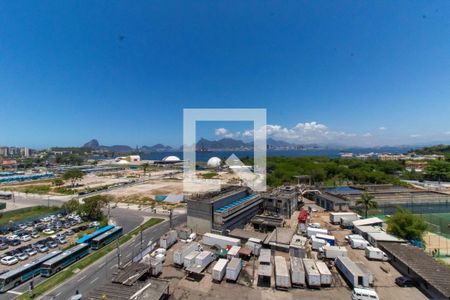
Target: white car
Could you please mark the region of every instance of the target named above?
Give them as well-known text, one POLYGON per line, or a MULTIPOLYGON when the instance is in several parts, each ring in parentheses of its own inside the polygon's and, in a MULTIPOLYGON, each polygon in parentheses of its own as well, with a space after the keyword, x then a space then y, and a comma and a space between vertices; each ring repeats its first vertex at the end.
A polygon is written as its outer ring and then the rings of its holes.
POLYGON ((91 227, 95 227, 100 225, 100 223, 96 221, 92 222, 88 225, 91 227))
POLYGON ((15 255, 15 257, 21 261, 24 261, 28 259, 28 255, 26 253, 22 252, 15 255))
POLYGON ((20 240, 26 242, 26 241, 30 241, 31 239, 32 238, 28 235, 24 235, 20 237, 20 240))
POLYGON ((12 234, 14 235, 10 235, 6 238, 9 240, 14 240, 19 239, 19 236, 17 235, 12 234))
POLYGON ((51 229, 47 228, 48 229, 44 229, 43 232, 44 234, 51 235, 55 233, 56 232, 51 229))
POLYGON ((187 240, 188 243, 193 241, 195 240, 197 236, 196 233, 191 233, 189 236, 189 238, 187 240))
POLYGON ((23 251, 25 251, 27 255, 32 256, 36 255, 37 253, 37 251, 31 248, 28 248, 23 251))
POLYGON ((12 256, 7 256, 3 258, 0 261, 2 264, 7 265, 12 265, 18 263, 18 259, 16 257, 12 256))

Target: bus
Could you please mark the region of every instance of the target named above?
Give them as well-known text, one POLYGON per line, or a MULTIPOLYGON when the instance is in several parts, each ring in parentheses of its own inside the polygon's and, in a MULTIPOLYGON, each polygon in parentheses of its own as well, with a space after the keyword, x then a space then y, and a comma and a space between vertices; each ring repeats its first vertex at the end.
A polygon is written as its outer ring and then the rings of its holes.
POLYGON ((99 229, 96 231, 82 237, 76 241, 79 244, 85 243, 90 244, 93 238, 94 238, 114 228, 114 226, 112 225, 108 225, 104 227, 99 229))
POLYGON ((29 263, 0 275, 0 292, 5 292, 10 289, 15 287, 41 273, 41 267, 44 262, 50 260, 63 252, 59 250, 56 250, 41 257, 29 263))
POLYGON ((123 232, 123 228, 121 227, 115 227, 115 228, 92 239, 91 243, 91 247, 92 249, 97 250, 117 239, 121 236, 123 232))
POLYGON ((5 200, 9 200, 13 198, 13 194, 10 192, 6 192, 0 191, 0 199, 5 200))
POLYGON ((41 276, 45 277, 49 277, 56 273, 60 271, 69 265, 83 257, 89 254, 89 245, 85 243, 77 245, 70 249, 65 251, 61 254, 43 263, 41 269, 41 276))

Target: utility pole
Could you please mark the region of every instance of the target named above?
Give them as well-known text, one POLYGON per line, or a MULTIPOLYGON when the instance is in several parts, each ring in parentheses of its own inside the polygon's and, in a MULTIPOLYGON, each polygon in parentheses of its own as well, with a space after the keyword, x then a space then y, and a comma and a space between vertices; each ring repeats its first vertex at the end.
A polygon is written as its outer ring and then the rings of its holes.
POLYGON ((142 255, 143 247, 143 228, 141 224, 140 229, 140 255, 142 255))
POLYGON ((173 227, 172 221, 173 209, 170 209, 169 212, 169 220, 170 224, 169 222, 170 226, 170 229, 174 228, 173 227))

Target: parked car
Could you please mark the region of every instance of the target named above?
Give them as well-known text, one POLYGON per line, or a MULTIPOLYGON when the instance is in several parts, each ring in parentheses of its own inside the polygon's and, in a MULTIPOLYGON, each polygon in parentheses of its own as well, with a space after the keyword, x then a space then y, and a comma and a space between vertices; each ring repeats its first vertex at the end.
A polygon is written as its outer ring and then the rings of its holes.
POLYGON ((56 240, 59 244, 66 244, 67 242, 64 237, 60 236, 61 237, 57 237, 56 240))
POLYGON ((37 251, 32 248, 28 248, 24 250, 27 255, 32 256, 36 255, 37 253, 37 251))
POLYGON ((26 225, 21 223, 22 224, 18 224, 18 227, 23 230, 24 229, 28 228, 27 227, 26 225))
POLYGON ((46 243, 49 248, 57 248, 58 246, 56 242, 53 241, 49 241, 46 243))
POLYGON ((70 229, 65 232, 66 236, 70 236, 74 234, 74 231, 70 229))
POLYGON ((31 240, 31 236, 30 236, 27 234, 23 235, 20 237, 20 240, 26 242, 26 241, 30 241, 31 240))
POLYGON ((34 238, 39 238, 40 236, 38 232, 37 231, 33 231, 31 234, 31 237, 34 238))
POLYGON ((1 242, 0 245, 0 250, 4 250, 8 248, 8 244, 7 244, 3 242, 1 242))
POLYGON ((43 230, 43 233, 49 235, 51 235, 55 233, 55 231, 49 228, 47 228, 43 230))
POLYGON ((21 241, 18 239, 13 239, 15 240, 10 240, 9 242, 11 246, 16 246, 21 244, 21 241))
POLYGON ((20 237, 16 234, 13 234, 6 237, 8 238, 6 239, 10 240, 14 240, 19 238, 20 237))
POLYGON ((36 247, 37 251, 41 253, 46 252, 50 249, 45 245, 43 244, 38 244, 36 247))
POLYGON ((405 276, 400 276, 402 277, 398 277, 395 279, 395 283, 399 286, 402 287, 410 287, 415 286, 415 284, 414 280, 409 277, 405 276))
POLYGON ((5 265, 12 265, 18 263, 18 259, 16 257, 12 256, 7 256, 3 258, 0 260, 0 264, 1 263, 5 265))
POLYGON ((23 261, 27 259, 28 259, 28 255, 27 254, 23 252, 20 252, 15 255, 15 256, 18 260, 23 261))

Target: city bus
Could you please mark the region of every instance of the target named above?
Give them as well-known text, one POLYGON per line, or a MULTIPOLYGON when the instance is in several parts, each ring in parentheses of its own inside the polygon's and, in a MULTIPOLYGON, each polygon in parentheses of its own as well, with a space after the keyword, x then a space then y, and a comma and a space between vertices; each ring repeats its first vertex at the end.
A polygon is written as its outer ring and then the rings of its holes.
POLYGON ((114 226, 112 225, 108 225, 104 227, 99 229, 96 231, 82 237, 76 241, 79 244, 85 243, 90 244, 93 238, 94 238, 114 228, 114 226))
POLYGON ((10 289, 11 289, 32 278, 41 273, 41 267, 43 263, 53 258, 62 253, 60 250, 56 250, 41 257, 29 263, 0 275, 0 292, 5 292, 10 289))
POLYGON ((45 277, 49 277, 56 273, 60 271, 69 265, 83 257, 89 254, 89 245, 85 243, 77 245, 70 249, 65 251, 59 255, 43 263, 41 269, 41 276, 45 277))
POLYGON ((91 244, 91 248, 95 250, 99 249, 117 239, 121 236, 123 232, 123 228, 121 227, 115 227, 115 228, 92 239, 91 244))

